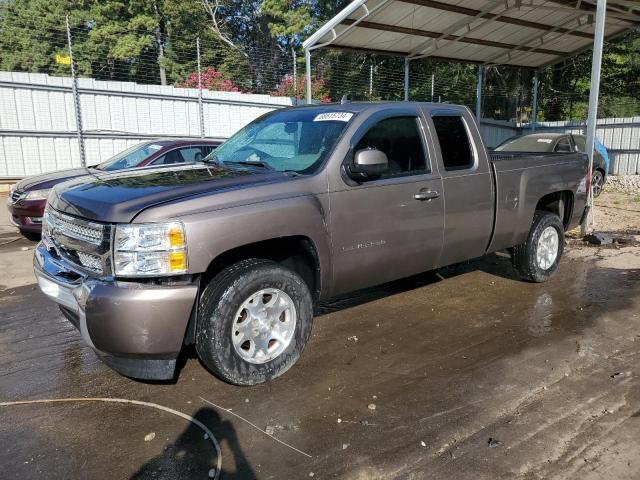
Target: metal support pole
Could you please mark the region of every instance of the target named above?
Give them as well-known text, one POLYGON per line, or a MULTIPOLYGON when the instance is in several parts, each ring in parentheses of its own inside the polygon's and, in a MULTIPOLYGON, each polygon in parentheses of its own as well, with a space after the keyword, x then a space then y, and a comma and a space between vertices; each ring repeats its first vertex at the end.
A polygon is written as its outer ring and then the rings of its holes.
POLYGON ((68 46, 72 80, 72 90, 75 112, 77 136, 80 159, 82 167, 86 167, 87 166, 84 140, 80 98, 79 96, 77 74, 73 56, 71 31, 69 17, 67 14, 66 19, 66 25, 68 46))
MULTIPOLYGON (((603 48, 607 0, 598 0, 596 14, 596 22, 594 38, 589 104, 587 126, 587 130, 586 151, 589 157, 588 180, 589 186, 592 176, 593 162, 597 121, 602 53, 603 48)), ((584 220, 581 226, 581 234, 585 236, 590 227, 594 228, 594 219, 593 196, 592 188, 588 188, 587 207, 589 210, 589 215, 585 216, 584 220)))
POLYGON ((197 56, 198 85, 198 103, 199 113, 200 133, 200 137, 204 139, 205 135, 204 114, 202 92, 202 84, 201 63, 200 44, 200 40, 198 36, 196 40, 197 56))
POLYGON ((538 101, 539 76, 539 72, 536 70, 534 74, 533 81, 533 97, 532 112, 531 127, 534 132, 536 128, 537 117, 538 101))
POLYGON ((435 78, 435 74, 432 74, 431 79, 431 100, 432 104, 434 101, 434 95, 435 89, 434 91, 435 78))
POLYGON ((409 100, 409 73, 410 61, 408 57, 405 57, 404 70, 404 100, 407 101, 409 100))
POLYGON ((309 49, 305 49, 306 76, 306 98, 307 104, 312 104, 312 93, 311 70, 311 53, 309 49))
POLYGON ((479 64, 478 68, 477 81, 476 104, 476 119, 479 125, 481 120, 482 108, 482 92, 484 72, 484 66, 479 64))
POLYGON ((291 52, 292 50, 293 72, 294 97, 296 101, 296 106, 298 102, 298 94, 297 73, 297 58, 295 48, 292 47, 291 52))

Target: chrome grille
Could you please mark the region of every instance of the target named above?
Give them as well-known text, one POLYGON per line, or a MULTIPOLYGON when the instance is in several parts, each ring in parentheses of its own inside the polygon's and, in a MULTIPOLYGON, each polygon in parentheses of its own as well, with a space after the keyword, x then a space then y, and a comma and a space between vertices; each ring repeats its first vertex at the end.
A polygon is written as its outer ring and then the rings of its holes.
POLYGON ((102 274, 109 274, 111 270, 110 249, 110 241, 111 229, 109 225, 89 221, 61 213, 47 205, 43 218, 43 232, 42 237, 43 243, 50 252, 61 259, 89 273, 102 274))
POLYGON ((89 254, 81 252, 77 252, 78 258, 82 266, 90 270, 98 273, 102 273, 102 261, 100 257, 96 255, 89 254))
POLYGON ((46 209, 44 216, 44 222, 47 234, 52 237, 55 237, 57 233, 73 239, 79 240, 90 243, 94 245, 101 245, 104 238, 104 227, 103 225, 78 219, 62 214, 51 209, 46 209))
POLYGON ((16 190, 13 190, 10 195, 10 199, 12 203, 16 203, 21 197, 23 194, 23 192, 20 192, 16 190))

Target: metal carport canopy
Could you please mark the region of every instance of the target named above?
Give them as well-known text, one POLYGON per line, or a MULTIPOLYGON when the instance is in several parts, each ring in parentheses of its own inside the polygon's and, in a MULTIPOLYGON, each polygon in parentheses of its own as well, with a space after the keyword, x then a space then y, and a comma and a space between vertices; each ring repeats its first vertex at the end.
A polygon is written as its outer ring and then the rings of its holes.
MULTIPOLYGON (((495 64, 539 69, 593 48, 593 55, 587 131, 587 150, 589 157, 589 176, 592 172, 603 42, 640 26, 640 2, 635 0, 359 0, 354 0, 304 42, 306 66, 307 102, 311 102, 311 51, 323 47, 341 48, 366 52, 401 55, 405 57, 404 100, 409 98, 409 62, 413 60, 427 57, 480 64, 476 115, 480 117, 480 102, 483 66, 495 64)), ((583 235, 588 229, 586 216, 582 226, 583 235)), ((588 191, 588 206, 592 206, 592 192, 588 191)))
MULTIPOLYGON (((411 60, 428 57, 484 64, 498 64, 532 68, 539 68, 555 63, 593 46, 597 0, 356 0, 351 3, 304 42, 303 47, 309 51, 326 46, 370 52, 403 55, 411 60)), ((626 0, 609 0, 606 14, 605 39, 609 39, 640 25, 640 2, 626 0)))

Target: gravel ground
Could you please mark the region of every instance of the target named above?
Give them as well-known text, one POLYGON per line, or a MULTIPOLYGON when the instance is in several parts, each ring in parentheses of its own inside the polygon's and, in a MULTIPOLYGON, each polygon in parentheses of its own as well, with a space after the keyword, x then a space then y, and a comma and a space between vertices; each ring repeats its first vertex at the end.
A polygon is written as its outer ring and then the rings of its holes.
POLYGON ((617 192, 629 194, 640 194, 640 175, 630 175, 614 176, 612 175, 608 177, 605 187, 606 190, 612 192, 617 192))

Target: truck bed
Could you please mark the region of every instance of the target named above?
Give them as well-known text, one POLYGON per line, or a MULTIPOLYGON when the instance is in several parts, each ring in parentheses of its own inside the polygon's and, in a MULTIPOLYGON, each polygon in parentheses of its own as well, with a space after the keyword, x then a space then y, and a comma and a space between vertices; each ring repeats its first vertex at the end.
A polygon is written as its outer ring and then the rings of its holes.
POLYGON ((586 178, 586 171, 588 167, 588 158, 586 154, 510 152, 488 152, 493 174, 495 191, 494 232, 487 252, 497 251, 526 241, 534 213, 539 201, 548 192, 569 191, 573 199, 565 226, 573 226, 578 222, 586 200, 586 185, 580 185, 586 178))

